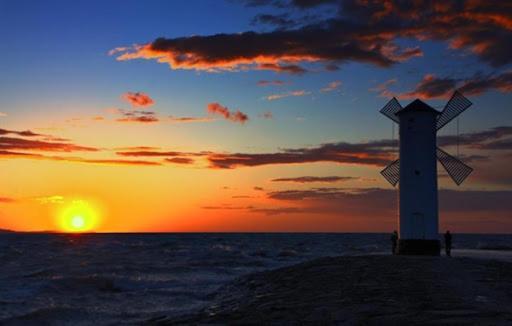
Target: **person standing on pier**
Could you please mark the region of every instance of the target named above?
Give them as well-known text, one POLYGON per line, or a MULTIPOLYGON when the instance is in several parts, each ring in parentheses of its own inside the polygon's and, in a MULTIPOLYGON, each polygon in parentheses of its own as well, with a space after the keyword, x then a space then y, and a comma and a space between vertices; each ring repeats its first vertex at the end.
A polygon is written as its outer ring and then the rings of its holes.
POLYGON ((444 236, 445 244, 445 248, 446 256, 451 257, 452 240, 452 236, 449 230, 448 229, 444 236))

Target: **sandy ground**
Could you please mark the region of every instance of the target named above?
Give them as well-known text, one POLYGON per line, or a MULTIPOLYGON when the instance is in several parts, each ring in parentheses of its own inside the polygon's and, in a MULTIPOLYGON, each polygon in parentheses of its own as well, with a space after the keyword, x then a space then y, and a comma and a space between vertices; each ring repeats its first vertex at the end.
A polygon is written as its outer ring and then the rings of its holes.
POLYGON ((244 276, 221 288, 211 296, 212 304, 198 314, 171 319, 161 316, 151 320, 150 324, 230 324, 301 325, 305 324, 332 325, 344 324, 351 325, 512 325, 512 253, 482 251, 456 250, 453 258, 377 255, 324 258, 280 269, 244 276))

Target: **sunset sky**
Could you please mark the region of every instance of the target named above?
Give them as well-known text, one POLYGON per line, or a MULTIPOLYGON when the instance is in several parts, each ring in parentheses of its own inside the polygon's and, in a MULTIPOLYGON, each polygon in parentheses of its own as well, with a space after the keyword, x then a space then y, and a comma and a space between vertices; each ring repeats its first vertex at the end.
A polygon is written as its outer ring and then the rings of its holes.
POLYGON ((441 230, 449 228, 455 232, 512 232, 512 3, 505 1, 407 1, 323 0, 55 1, 0 0, 0 229, 27 230, 69 230, 71 222, 81 227, 83 220, 64 221, 72 215, 83 214, 89 231, 107 232, 200 231, 284 231, 389 232, 397 227, 397 191, 378 173, 397 156, 391 121, 378 112, 395 95, 403 106, 419 97, 440 111, 456 88, 474 103, 459 119, 459 150, 457 154, 457 120, 440 130, 437 144, 475 169, 462 186, 456 186, 439 166, 441 230))

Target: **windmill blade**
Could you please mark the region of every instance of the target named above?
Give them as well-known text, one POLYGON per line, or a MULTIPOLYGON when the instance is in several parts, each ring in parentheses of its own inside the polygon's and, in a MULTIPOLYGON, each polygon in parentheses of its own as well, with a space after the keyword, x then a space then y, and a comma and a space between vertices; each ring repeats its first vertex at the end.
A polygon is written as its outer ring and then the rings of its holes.
POLYGON ((380 111, 381 113, 392 120, 397 123, 399 123, 399 119, 398 118, 395 114, 402 109, 402 107, 398 101, 394 96, 380 111))
POLYGON ((450 99, 445 106, 442 112, 438 117, 437 121, 436 130, 439 130, 464 111, 472 105, 472 103, 458 91, 455 91, 450 99))
POLYGON ((380 172, 383 176, 392 186, 396 186, 399 180, 399 160, 397 159, 391 163, 384 169, 380 172))
POLYGON ((462 184, 462 182, 472 173, 473 169, 458 159, 454 157, 437 147, 437 157, 440 162, 443 166, 454 182, 458 185, 462 184))

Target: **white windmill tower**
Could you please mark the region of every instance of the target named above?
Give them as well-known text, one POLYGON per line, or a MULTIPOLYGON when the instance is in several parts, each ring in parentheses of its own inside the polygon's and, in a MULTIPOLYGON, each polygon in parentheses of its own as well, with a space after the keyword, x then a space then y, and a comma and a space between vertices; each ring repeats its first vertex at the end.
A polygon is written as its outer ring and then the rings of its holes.
POLYGON ((379 111, 399 125, 399 159, 389 164, 381 173, 394 187, 400 180, 399 191, 399 233, 398 254, 406 254, 440 255, 440 246, 438 224, 438 208, 437 159, 441 163, 455 183, 459 186, 474 169, 437 147, 436 140, 436 135, 439 130, 473 104, 457 90, 445 106, 441 113, 418 99, 403 108, 394 97, 379 111))

